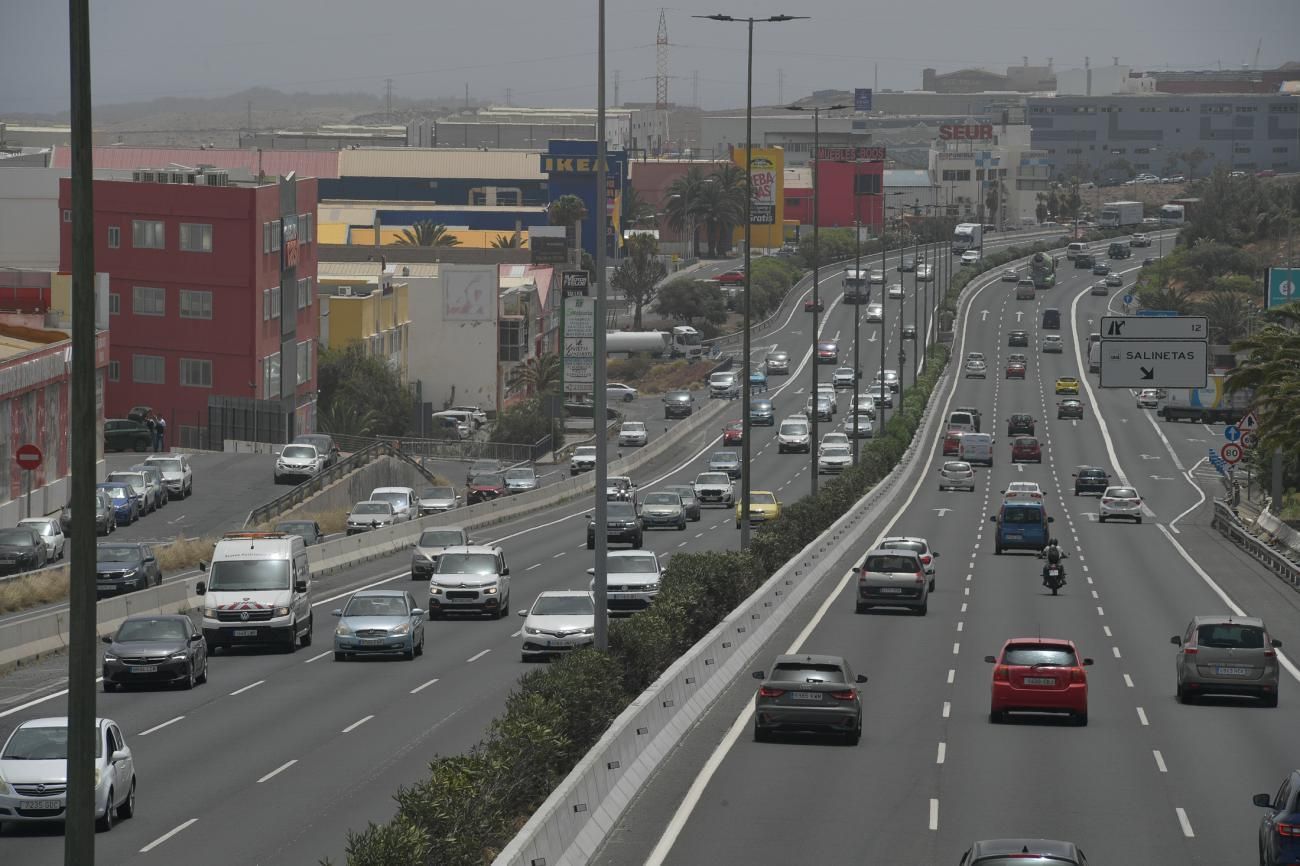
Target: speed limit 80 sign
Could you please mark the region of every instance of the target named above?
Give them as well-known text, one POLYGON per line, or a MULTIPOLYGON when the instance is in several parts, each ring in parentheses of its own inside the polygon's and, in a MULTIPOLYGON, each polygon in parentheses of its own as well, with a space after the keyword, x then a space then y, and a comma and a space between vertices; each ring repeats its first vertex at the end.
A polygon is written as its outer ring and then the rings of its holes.
POLYGON ((1220 455, 1224 461, 1230 464, 1235 464, 1241 460, 1245 451, 1239 444, 1233 443, 1226 443, 1220 450, 1220 455))

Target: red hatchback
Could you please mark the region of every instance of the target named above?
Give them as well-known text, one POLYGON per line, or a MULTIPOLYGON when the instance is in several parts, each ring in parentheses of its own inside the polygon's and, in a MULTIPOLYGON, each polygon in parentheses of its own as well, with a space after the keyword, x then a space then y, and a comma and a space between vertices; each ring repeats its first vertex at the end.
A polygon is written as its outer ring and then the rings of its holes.
POLYGON ((724 427, 722 441, 723 446, 740 445, 743 443, 743 422, 738 420, 730 423, 724 427))
POLYGON ((1040 638, 1017 638, 1006 641, 999 656, 986 656, 985 661, 995 665, 991 690, 990 723, 1004 722, 1008 712, 1065 713, 1072 717, 1077 726, 1086 726, 1088 717, 1088 687, 1085 667, 1093 664, 1093 658, 1080 658, 1074 642, 1063 639, 1040 638))
POLYGON ((1017 436, 1012 440, 1011 451, 1011 462, 1033 462, 1042 463, 1041 447, 1037 439, 1031 436, 1017 436))
POLYGON ((1006 379, 1025 379, 1026 375, 1026 365, 1019 362, 1012 362, 1007 364, 1006 369, 1006 379))
POLYGON ((958 430, 950 430, 946 432, 943 444, 943 456, 956 456, 959 454, 962 432, 958 430))
POLYGON ((745 281, 745 275, 743 270, 737 269, 720 274, 717 278, 718 282, 722 285, 743 285, 745 281))
POLYGON ((811 297, 804 302, 804 312, 824 312, 825 306, 824 301, 819 297, 815 304, 811 297))

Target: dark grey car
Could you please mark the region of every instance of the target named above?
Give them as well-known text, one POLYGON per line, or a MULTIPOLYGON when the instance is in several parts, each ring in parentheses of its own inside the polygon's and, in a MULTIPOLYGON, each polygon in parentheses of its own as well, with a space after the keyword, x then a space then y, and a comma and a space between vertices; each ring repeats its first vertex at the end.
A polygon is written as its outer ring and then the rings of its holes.
POLYGON ((1282 646, 1281 641, 1271 638, 1261 618, 1224 615, 1194 617, 1183 634, 1173 636, 1170 642, 1180 647, 1176 658, 1177 696, 1181 703, 1189 703, 1202 695, 1244 695, 1258 698, 1268 707, 1278 706, 1279 666, 1276 650, 1282 646))
POLYGON ((690 416, 693 412, 694 406, 694 397, 690 392, 681 390, 667 392, 662 399, 665 418, 682 418, 690 416))
POLYGON ((741 464, 739 455, 732 451, 719 451, 710 455, 708 462, 708 471, 715 472, 725 472, 733 479, 739 478, 741 474, 741 464))
POLYGON ((1087 861, 1082 850, 1075 843, 1054 840, 1021 838, 1007 838, 977 841, 962 857, 959 866, 1087 866, 1087 861))
POLYGON ((699 521, 701 517, 701 506, 692 486, 688 485, 671 485, 663 487, 664 491, 678 494, 684 507, 688 521, 699 521))
POLYGON ((0 529, 0 574, 10 574, 44 567, 47 563, 47 549, 40 535, 29 525, 0 529))
POLYGON ((206 641, 202 633, 186 615, 132 615, 122 622, 114 636, 103 636, 102 641, 109 645, 103 656, 102 671, 104 692, 112 692, 122 685, 177 685, 187 690, 208 680, 208 655, 206 641))
MULTIPOLYGON (((116 530, 116 513, 111 499, 105 491, 97 488, 95 492, 95 516, 96 534, 101 535, 107 535, 116 530)), ((68 505, 62 508, 59 518, 61 530, 66 537, 71 537, 72 521, 72 507, 68 505)))
POLYGON ((318 523, 313 520, 289 520, 275 523, 274 531, 292 535, 301 536, 307 546, 317 544, 324 540, 324 535, 318 523))
POLYGON ((660 527, 685 530, 687 522, 686 512, 680 498, 676 493, 661 491, 647 494, 640 503, 640 514, 644 528, 649 529, 660 527))
POLYGON ((755 697, 755 717, 753 733, 755 741, 765 741, 777 732, 800 733, 817 732, 839 734, 848 745, 858 744, 862 731, 862 707, 858 684, 868 682, 865 675, 854 675, 843 657, 824 655, 782 655, 777 657, 770 672, 758 671, 753 673, 754 678, 762 681, 755 697))
POLYGON ((151 546, 145 543, 105 542, 97 544, 96 580, 97 593, 100 597, 134 591, 161 584, 162 580, 161 570, 151 546))

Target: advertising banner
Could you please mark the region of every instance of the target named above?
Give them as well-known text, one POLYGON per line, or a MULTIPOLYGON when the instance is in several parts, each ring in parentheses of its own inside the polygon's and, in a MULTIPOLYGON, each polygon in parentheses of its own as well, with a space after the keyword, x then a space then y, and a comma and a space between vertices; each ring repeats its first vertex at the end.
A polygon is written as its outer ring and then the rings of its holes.
POLYGON ((1288 268, 1274 267, 1269 269, 1266 299, 1266 308, 1281 306, 1294 301, 1300 300, 1300 292, 1296 292, 1300 284, 1300 268, 1288 268))
POLYGON ((868 112, 872 111, 872 100, 873 90, 870 88, 855 88, 854 95, 854 110, 858 112, 868 112))
POLYGON ((579 295, 565 297, 563 304, 563 393, 591 393, 594 381, 594 359, 595 307, 594 299, 579 295))
POLYGON ((751 163, 751 182, 752 198, 751 215, 752 225, 772 225, 776 224, 777 196, 777 170, 774 162, 766 157, 755 156, 751 163))

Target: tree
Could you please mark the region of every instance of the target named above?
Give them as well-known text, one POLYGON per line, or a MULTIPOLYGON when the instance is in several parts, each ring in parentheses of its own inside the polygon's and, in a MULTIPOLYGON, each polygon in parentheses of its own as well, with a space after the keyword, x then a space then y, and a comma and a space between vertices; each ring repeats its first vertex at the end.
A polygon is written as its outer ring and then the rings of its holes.
POLYGON ((553 433, 553 420, 547 417, 540 399, 535 397, 499 413, 490 435, 491 441, 501 443, 526 444, 530 445, 553 433))
POLYGON ((658 291, 654 309, 660 314, 689 325, 695 325, 697 319, 716 325, 726 322, 727 314, 726 301, 722 291, 718 286, 686 277, 678 277, 665 283, 658 291))
POLYGON ((335 435, 346 435, 369 438, 373 436, 379 420, 377 413, 372 409, 364 409, 344 400, 335 400, 328 408, 318 410, 317 419, 317 428, 335 435))
POLYGON ((638 227, 643 221, 650 220, 654 215, 654 206, 643 198, 635 187, 626 184, 623 189, 621 197, 621 223, 623 227, 638 227))
POLYGON ((1172 286, 1147 286, 1138 289, 1138 295, 1142 308, 1150 310, 1170 310, 1175 311, 1180 315, 1188 315, 1192 310, 1194 305, 1190 293, 1184 289, 1172 286))
POLYGON ((524 363, 512 368, 509 377, 509 385, 516 390, 521 389, 532 395, 541 395, 558 392, 561 384, 562 368, 562 357, 554 352, 528 358, 524 363))
POLYGON ((508 235, 500 235, 490 244, 494 248, 498 248, 502 249, 509 248, 520 248, 525 246, 526 242, 522 237, 520 233, 516 232, 508 235))
POLYGON ((988 224, 997 225, 997 217, 1003 197, 1003 186, 1000 179, 994 179, 988 183, 988 188, 985 197, 985 210, 988 224))
POLYGON ((576 232, 574 227, 579 224, 589 215, 584 202, 577 195, 562 195, 548 206, 548 219, 551 225, 566 227, 566 233, 570 248, 576 245, 576 232))
POLYGON ((690 246, 692 257, 699 258, 699 231, 704 204, 703 189, 712 183, 704 177, 702 168, 698 165, 690 165, 684 175, 674 179, 668 188, 663 206, 667 225, 675 231, 683 234, 689 231, 692 235, 690 246))
POLYGON ((1253 391, 1251 404, 1259 419, 1259 449, 1267 453, 1279 448, 1293 460, 1300 452, 1300 302, 1293 302, 1264 312, 1266 325, 1250 337, 1232 344, 1233 352, 1249 352, 1248 357, 1225 378, 1229 392, 1253 391))
POLYGON ((1197 147, 1189 151, 1186 151, 1180 154, 1181 161, 1187 165, 1189 182, 1195 180, 1196 168, 1203 162, 1209 158, 1209 154, 1203 148, 1197 147))
POLYGON ((447 247, 460 245, 459 239, 449 234, 445 225, 435 224, 431 221, 418 221, 412 226, 403 230, 402 234, 395 240, 395 245, 406 246, 433 247, 447 247))
POLYGON ((641 330, 643 307, 653 299, 657 284, 667 276, 667 267, 658 257, 658 243, 652 235, 639 234, 630 236, 625 244, 624 257, 612 275, 611 286, 621 292, 634 306, 634 329, 641 330))
MULTIPOLYGON (((743 168, 728 162, 710 175, 711 182, 703 184, 700 191, 700 213, 704 216, 710 256, 724 255, 731 249, 733 233, 736 227, 743 224, 749 187, 748 179, 743 168)), ((692 197, 692 209, 696 200, 692 197)))
MULTIPOLYGON (((369 431, 365 435, 400 435, 408 431, 413 416, 414 402, 412 395, 395 370, 382 358, 368 355, 364 344, 357 342, 341 348, 321 349, 318 361, 318 378, 319 386, 318 407, 321 417, 345 426, 362 427, 369 431), (366 424, 368 414, 374 413, 366 424)), ((343 430, 325 429, 329 432, 347 432, 343 430)))
POLYGON ((1036 197, 1037 203, 1035 209, 1035 215, 1038 222, 1041 223, 1046 221, 1050 212, 1047 202, 1049 197, 1046 194, 1039 192, 1036 197))
POLYGON ((1208 319, 1209 343, 1227 345, 1246 337, 1258 311, 1251 295, 1233 290, 1212 292, 1207 298, 1195 305, 1194 311, 1208 319))

